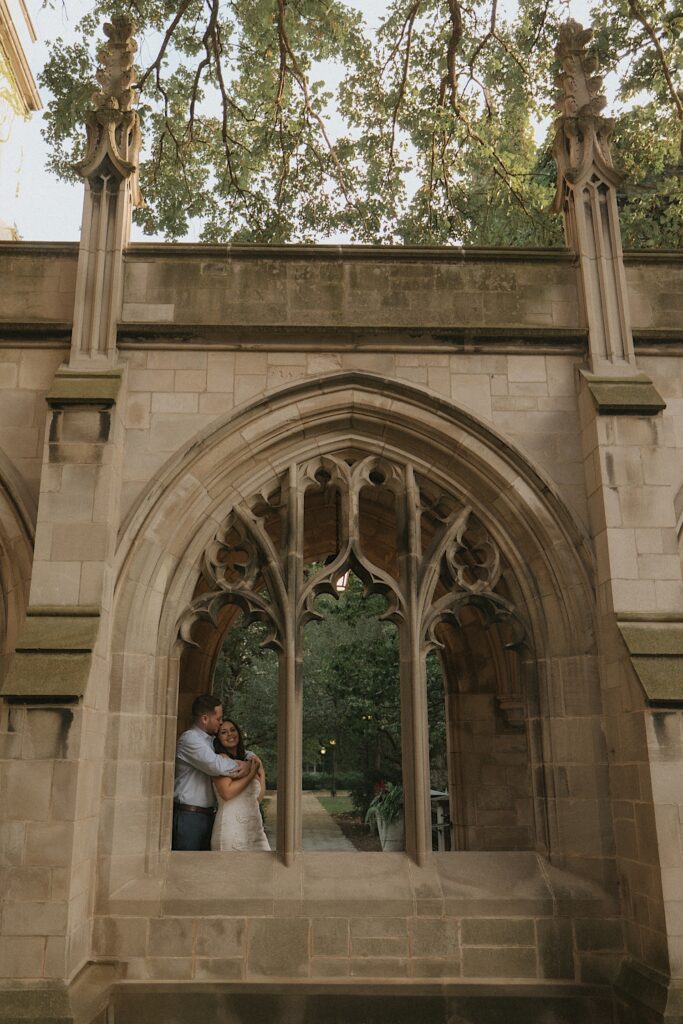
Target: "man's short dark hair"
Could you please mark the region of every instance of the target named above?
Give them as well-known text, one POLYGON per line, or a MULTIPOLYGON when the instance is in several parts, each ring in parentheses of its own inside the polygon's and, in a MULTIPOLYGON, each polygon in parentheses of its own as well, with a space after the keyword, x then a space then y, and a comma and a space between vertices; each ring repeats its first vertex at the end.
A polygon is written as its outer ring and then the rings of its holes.
POLYGON ((210 715, 214 713, 215 708, 221 704, 221 700, 217 697, 211 694, 203 694, 194 699, 191 709, 192 719, 196 721, 204 714, 210 715))

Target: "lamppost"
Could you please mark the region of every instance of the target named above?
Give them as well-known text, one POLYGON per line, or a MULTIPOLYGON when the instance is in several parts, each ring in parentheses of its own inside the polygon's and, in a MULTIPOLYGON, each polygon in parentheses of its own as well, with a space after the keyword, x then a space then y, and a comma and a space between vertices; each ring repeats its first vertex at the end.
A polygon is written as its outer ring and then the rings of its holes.
POLYGON ((329 740, 329 745, 331 749, 331 796, 335 798, 336 794, 336 739, 333 738, 329 740))

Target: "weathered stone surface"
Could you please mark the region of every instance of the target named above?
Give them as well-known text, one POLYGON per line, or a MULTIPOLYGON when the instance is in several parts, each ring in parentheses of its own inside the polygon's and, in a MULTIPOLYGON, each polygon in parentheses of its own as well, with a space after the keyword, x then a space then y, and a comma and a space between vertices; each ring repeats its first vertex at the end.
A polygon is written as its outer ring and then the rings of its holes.
POLYGON ((54 652, 40 653, 22 651, 15 654, 10 670, 2 684, 2 692, 4 696, 17 698, 38 697, 71 699, 80 697, 85 693, 91 666, 91 657, 89 653, 54 652))
POLYGON ((17 641, 17 650, 30 651, 93 651, 99 626, 99 613, 97 609, 62 608, 54 610, 54 615, 47 609, 30 609, 23 629, 17 641))
POLYGON ((258 919, 251 920, 249 925, 247 971, 249 977, 294 977, 307 976, 310 922, 304 919, 271 919, 258 919))
POLYGON ((463 945, 470 946, 533 946, 535 942, 534 927, 532 921, 521 919, 489 918, 482 918, 480 919, 465 919, 462 923, 462 939, 463 945))
POLYGON ((322 918, 313 920, 312 945, 312 955, 326 957, 341 957, 348 956, 349 948, 349 921, 344 918, 322 918))
POLYGON ((664 705, 670 702, 675 706, 683 697, 683 625, 678 622, 621 622, 618 627, 630 653, 633 666, 642 684, 648 700, 654 704, 664 705))
POLYGON ((534 978, 537 974, 537 963, 536 952, 534 948, 497 946, 495 947, 463 948, 462 972, 464 977, 469 978, 534 978))
POLYGON ((98 405, 110 405, 115 403, 121 386, 121 370, 112 370, 87 373, 61 370, 56 375, 46 396, 48 403, 59 406, 72 404, 79 405, 93 404, 98 405))
POLYGON ((627 415, 655 415, 666 408, 666 404, 648 377, 621 379, 607 378, 584 374, 588 388, 593 398, 597 410, 600 414, 627 415))

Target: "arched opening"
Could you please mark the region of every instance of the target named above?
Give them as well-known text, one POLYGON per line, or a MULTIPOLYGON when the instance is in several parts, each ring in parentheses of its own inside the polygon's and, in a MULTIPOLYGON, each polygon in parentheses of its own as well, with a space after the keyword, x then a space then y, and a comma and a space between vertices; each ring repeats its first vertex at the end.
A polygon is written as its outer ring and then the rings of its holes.
POLYGON ((198 652, 180 673, 180 698, 187 704, 198 690, 206 690, 205 671, 224 642, 211 637, 206 627, 223 637, 238 609, 247 625, 260 624, 262 645, 277 652, 279 661, 278 850, 355 849, 345 836, 323 838, 324 821, 314 817, 318 806, 294 786, 308 759, 317 771, 316 753, 336 757, 343 724, 346 745, 352 741, 354 709, 359 709, 357 758, 361 758, 361 737, 375 737, 375 764, 358 765, 356 810, 377 823, 383 848, 402 849, 398 836, 386 847, 383 827, 398 817, 404 821, 407 847, 419 860, 434 849, 434 831, 443 832, 436 849, 527 849, 533 847, 529 759, 524 691, 506 654, 529 645, 530 631, 503 590, 506 563, 499 547, 473 509, 455 494, 438 488, 408 460, 347 449, 293 462, 255 494, 234 505, 206 548, 194 597, 180 618, 180 637, 198 652), (318 688, 314 705, 309 701, 304 660, 306 625, 322 618, 335 622, 330 598, 352 613, 352 594, 374 605, 370 613, 384 623, 369 633, 369 621, 356 606, 353 627, 347 614, 341 666, 334 659, 340 640, 330 634, 308 683, 318 688), (432 703, 432 728, 439 732, 426 658, 432 649, 446 650, 448 726, 444 707, 442 760, 452 768, 444 777, 447 790, 431 790, 429 708, 432 703), (365 642, 374 648, 364 653, 358 647, 365 642))
POLYGON ((336 582, 336 595, 320 594, 315 607, 321 618, 304 626, 303 708, 302 843, 304 850, 374 851, 403 850, 403 825, 400 672, 400 648, 397 624, 386 620, 387 602, 380 594, 366 594, 362 581, 350 569, 336 582), (395 789, 393 803, 385 806, 384 795, 395 789))
MULTIPOLYGON (((563 814, 576 813, 557 761, 566 755, 539 719, 552 717, 552 691, 569 667, 583 689, 594 685, 592 605, 585 540, 565 507, 523 458, 471 417, 409 389, 353 373, 316 385, 298 385, 269 400, 267 417, 258 406, 195 441, 151 488, 128 522, 122 543, 116 636, 123 657, 112 675, 114 703, 125 693, 129 666, 147 664, 151 703, 164 709, 164 727, 148 745, 149 756, 162 762, 163 785, 145 800, 144 825, 134 837, 127 814, 126 844, 151 855, 168 848, 173 749, 178 724, 190 694, 209 687, 222 642, 237 612, 267 626, 268 641, 279 657, 278 727, 281 735, 278 757, 278 851, 285 861, 301 849, 302 700, 300 642, 287 640, 286 628, 315 619, 318 594, 330 592, 349 568, 371 593, 382 595, 401 635, 401 703, 407 851, 418 860, 432 851, 430 739, 424 677, 429 653, 435 651, 442 664, 447 748, 439 756, 446 761, 452 849, 536 849, 564 866, 588 866, 603 832, 601 820, 586 825, 586 843, 566 843, 563 814), (487 747, 472 749, 471 721, 478 719, 487 747), (430 597, 419 604, 415 572, 419 569, 430 597), (304 530, 307 506, 315 528, 304 530), (385 414, 388 395, 393 403, 391 419, 385 414), (505 795, 515 809, 499 806, 505 795), (227 565, 235 580, 220 576, 227 565)), ((596 742, 583 756, 588 775, 603 755, 596 742)), ((109 839, 116 858, 116 812, 109 839)), ((118 763, 130 756, 119 738, 118 763)))

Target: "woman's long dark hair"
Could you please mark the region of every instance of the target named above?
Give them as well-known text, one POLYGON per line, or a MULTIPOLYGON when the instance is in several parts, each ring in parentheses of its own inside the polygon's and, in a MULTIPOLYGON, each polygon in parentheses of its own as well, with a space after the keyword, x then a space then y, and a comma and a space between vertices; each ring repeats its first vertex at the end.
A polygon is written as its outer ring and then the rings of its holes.
POLYGON ((218 735, 216 735, 213 745, 214 749, 217 753, 225 753, 237 760, 244 760, 246 754, 242 731, 239 725, 233 720, 229 718, 224 718, 221 724, 229 723, 233 725, 238 734, 238 741, 235 754, 230 754, 229 750, 220 742, 218 735))

